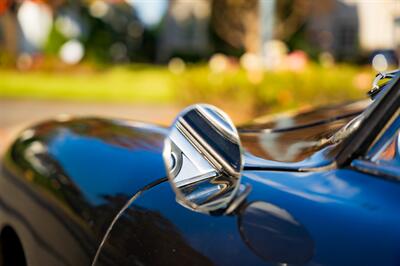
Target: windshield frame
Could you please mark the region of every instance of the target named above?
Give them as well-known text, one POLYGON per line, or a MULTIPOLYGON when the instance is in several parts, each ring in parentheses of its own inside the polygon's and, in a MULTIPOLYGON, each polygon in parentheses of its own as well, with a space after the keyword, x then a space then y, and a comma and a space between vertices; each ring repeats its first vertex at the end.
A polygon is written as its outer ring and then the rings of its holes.
MULTIPOLYGON (((361 119, 353 129, 347 134, 342 135, 339 141, 332 142, 324 148, 305 160, 293 162, 288 162, 276 161, 256 156, 249 152, 245 152, 245 163, 244 170, 262 170, 295 171, 309 172, 312 171, 321 171, 331 169, 335 169, 349 165, 354 159, 363 157, 367 151, 397 109, 400 104, 400 73, 390 81, 385 86, 370 104, 362 111, 358 115, 361 119)), ((239 132, 245 134, 258 133, 263 130, 242 130, 246 127, 239 128, 239 132)), ((273 132, 277 129, 271 128, 266 131, 273 132)))
POLYGON ((337 167, 344 167, 350 164, 355 159, 365 155, 370 147, 400 106, 400 74, 398 74, 386 85, 387 89, 382 90, 375 100, 361 115, 365 116, 362 120, 358 128, 347 137, 343 141, 342 149, 338 153, 335 160, 337 167))

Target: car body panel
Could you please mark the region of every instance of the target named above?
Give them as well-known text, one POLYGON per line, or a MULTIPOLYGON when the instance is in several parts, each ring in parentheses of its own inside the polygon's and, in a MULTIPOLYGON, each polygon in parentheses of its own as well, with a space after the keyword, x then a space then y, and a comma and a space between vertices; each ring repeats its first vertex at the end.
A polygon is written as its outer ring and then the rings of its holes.
POLYGON ((23 131, 5 155, 2 165, 0 193, 1 218, 0 222, 3 226, 7 224, 17 225, 17 234, 22 236, 23 245, 31 253, 27 255, 29 265, 89 265, 103 236, 112 220, 125 203, 125 198, 131 197, 148 183, 166 175, 160 153, 165 129, 144 124, 135 124, 113 120, 90 118, 61 121, 54 120, 39 124, 23 131))
MULTIPOLYGON (((149 191, 131 205, 114 226, 110 236, 103 248, 98 265, 110 265, 110 260, 116 265, 167 265, 181 263, 185 265, 274 265, 290 261, 290 265, 398 265, 400 261, 398 250, 400 243, 400 228, 397 223, 400 219, 400 185, 349 169, 311 173, 267 171, 246 171, 243 175, 242 184, 251 184, 252 190, 241 210, 230 216, 210 216, 194 212, 178 204, 168 182, 164 183, 149 191), (308 232, 308 236, 297 240, 305 254, 297 259, 291 256, 296 245, 284 245, 299 235, 290 227, 278 227, 271 216, 253 220, 253 223, 242 223, 241 219, 246 212, 246 207, 261 201, 273 206, 272 208, 291 217, 308 232), (246 225, 261 239, 256 246, 241 233, 246 225), (267 253, 270 247, 281 246, 280 254, 286 255, 263 257, 257 254, 267 253)), ((254 215, 262 216, 262 212, 254 215)))
MULTIPOLYGON (((399 233, 394 221, 398 220, 398 185, 363 174, 350 169, 325 172, 317 171, 306 173, 298 172, 305 167, 318 167, 328 165, 332 160, 328 146, 309 155, 307 159, 294 162, 266 160, 251 153, 251 144, 246 144, 244 183, 253 186, 247 201, 249 207, 229 216, 210 216, 194 212, 179 205, 169 184, 165 182, 143 193, 116 222, 108 238, 103 238, 109 226, 126 202, 147 185, 165 177, 165 170, 161 154, 166 128, 142 123, 108 119, 90 118, 73 118, 67 119, 63 117, 33 126, 21 132, 4 157, 2 164, 0 192, 0 226, 11 224, 20 237, 30 265, 88 265, 93 259, 102 239, 106 241, 100 253, 98 265, 165 264, 246 264, 283 263, 287 260, 293 264, 327 264, 368 265, 400 263, 394 249, 398 245, 399 233), (262 221, 273 227, 274 235, 266 234, 267 227, 252 223, 253 219, 262 221), (255 202, 269 203, 268 211, 260 213, 255 202), (253 245, 266 238, 265 245, 253 245), (277 252, 271 255, 264 255, 274 248, 277 252), (281 248, 295 245, 292 251, 281 248), (275 215, 273 209, 286 215, 275 215), (306 243, 306 247, 298 248, 299 244, 306 243), (257 170, 248 170, 255 166, 260 166, 257 170), (267 240, 275 239, 273 245, 267 240)), ((296 126, 276 129, 283 135, 306 129, 308 137, 318 138, 307 128, 316 126, 327 129, 331 133, 338 129, 337 123, 343 124, 362 110, 352 110, 348 115, 324 119, 317 115, 292 114, 289 119, 302 122, 296 126)), ((251 132, 252 136, 260 136, 269 132, 251 132)), ((277 120, 270 125, 280 124, 277 120)))

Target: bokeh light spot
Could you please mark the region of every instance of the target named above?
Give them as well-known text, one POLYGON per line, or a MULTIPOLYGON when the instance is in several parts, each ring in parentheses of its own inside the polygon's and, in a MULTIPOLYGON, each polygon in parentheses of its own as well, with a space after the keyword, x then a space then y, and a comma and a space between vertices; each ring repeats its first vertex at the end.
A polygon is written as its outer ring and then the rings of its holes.
POLYGON ((63 62, 67 63, 68 64, 76 64, 80 62, 84 55, 84 48, 82 44, 82 43, 77 40, 71 40, 63 44, 63 45, 60 50, 59 55, 63 62))

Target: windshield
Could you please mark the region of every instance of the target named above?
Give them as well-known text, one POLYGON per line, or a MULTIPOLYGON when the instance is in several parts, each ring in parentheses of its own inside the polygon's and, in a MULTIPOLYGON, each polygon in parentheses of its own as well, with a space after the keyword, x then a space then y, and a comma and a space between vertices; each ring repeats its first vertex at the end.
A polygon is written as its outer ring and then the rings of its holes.
POLYGON ((271 118, 258 119, 256 122, 240 127, 241 140, 246 151, 254 156, 273 161, 290 163, 303 161, 320 151, 330 151, 329 157, 334 156, 334 148, 338 145, 357 128, 365 116, 373 102, 369 100, 366 100, 348 104, 319 108, 313 110, 290 115, 271 118))
MULTIPOLYGON (((245 150, 251 155, 271 161, 289 163, 300 162, 306 160, 332 160, 337 154, 341 147, 341 143, 359 127, 362 122, 369 114, 373 110, 375 105, 389 87, 387 81, 379 86, 380 79, 385 78, 387 79, 389 75, 379 73, 371 91, 378 91, 373 94, 372 100, 367 100, 346 104, 321 108, 317 108, 313 110, 307 111, 275 117, 271 116, 257 119, 252 123, 239 127, 240 136, 245 150)), ((398 72, 389 72, 390 78, 394 77, 393 73, 399 73, 398 72)))

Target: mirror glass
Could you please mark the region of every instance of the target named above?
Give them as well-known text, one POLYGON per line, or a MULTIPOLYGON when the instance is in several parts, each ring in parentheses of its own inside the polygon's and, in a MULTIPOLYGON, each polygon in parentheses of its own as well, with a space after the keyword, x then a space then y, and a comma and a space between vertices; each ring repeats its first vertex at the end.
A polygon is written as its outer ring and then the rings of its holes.
POLYGON ((202 104, 190 106, 178 115, 171 127, 165 142, 163 155, 170 183, 176 194, 178 202, 185 206, 194 210, 207 213, 227 206, 234 196, 240 183, 241 174, 243 167, 242 148, 237 130, 228 116, 216 107, 202 104))

